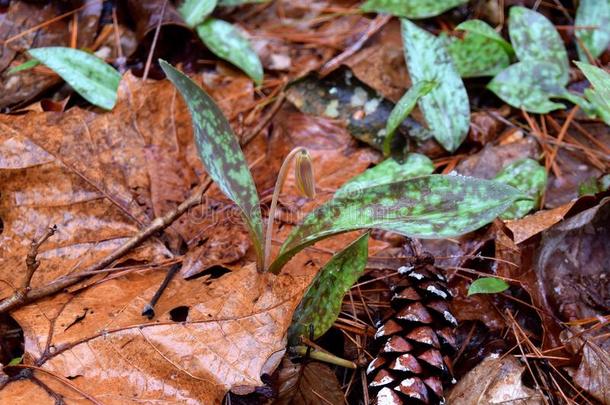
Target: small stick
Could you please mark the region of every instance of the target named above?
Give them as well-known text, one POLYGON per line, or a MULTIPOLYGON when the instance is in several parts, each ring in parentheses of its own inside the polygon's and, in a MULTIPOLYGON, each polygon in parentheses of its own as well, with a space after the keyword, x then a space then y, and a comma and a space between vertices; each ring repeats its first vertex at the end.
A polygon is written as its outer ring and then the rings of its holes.
POLYGON ((150 321, 155 315, 154 307, 165 289, 166 289, 172 279, 177 272, 183 265, 180 263, 176 263, 170 267, 164 279, 155 293, 148 304, 146 304, 142 312, 142 316, 146 316, 150 321))
POLYGON ((30 249, 27 254, 25 262, 26 264, 26 275, 24 279, 22 284, 22 288, 23 294, 27 295, 27 294, 30 289, 30 284, 34 273, 37 269, 41 263, 37 259, 38 251, 41 245, 49 239, 57 230, 57 225, 52 225, 54 226, 48 228, 45 233, 38 241, 34 240, 31 244, 30 249))
POLYGON ((159 21, 156 28, 151 46, 146 63, 145 68, 142 79, 146 81, 148 76, 149 70, 151 65, 154 52, 160 31, 160 30, 165 12, 166 7, 168 0, 165 0, 162 5, 159 21))

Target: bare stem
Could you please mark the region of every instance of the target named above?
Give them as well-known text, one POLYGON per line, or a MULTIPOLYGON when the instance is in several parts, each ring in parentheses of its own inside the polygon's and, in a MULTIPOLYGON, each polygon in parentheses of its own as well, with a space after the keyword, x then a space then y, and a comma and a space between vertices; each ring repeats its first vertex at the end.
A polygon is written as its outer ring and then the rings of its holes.
POLYGON ((57 226, 55 225, 48 228, 43 236, 38 240, 32 241, 31 245, 26 257, 26 275, 23 281, 22 286, 23 293, 27 295, 30 285, 31 280, 40 263, 37 259, 38 251, 41 245, 53 235, 57 230, 57 226))
POLYGON ((294 158, 299 153, 307 152, 304 147, 296 147, 290 151, 284 160, 280 169, 276 182, 270 208, 268 215, 268 221, 265 240, 264 251, 264 272, 268 271, 270 263, 271 246, 272 242, 273 224, 276 208, 277 210, 277 204, 281 190, 286 178, 290 164, 294 158))

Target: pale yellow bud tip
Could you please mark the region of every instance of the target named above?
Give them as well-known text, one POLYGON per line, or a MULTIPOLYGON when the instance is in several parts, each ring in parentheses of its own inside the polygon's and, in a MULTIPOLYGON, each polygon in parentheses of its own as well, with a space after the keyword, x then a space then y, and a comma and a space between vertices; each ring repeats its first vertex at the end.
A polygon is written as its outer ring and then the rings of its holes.
POLYGON ((295 167, 295 174, 297 187, 302 194, 311 199, 315 198, 316 194, 315 187, 315 181, 312 160, 307 150, 303 149, 301 152, 297 153, 295 167))

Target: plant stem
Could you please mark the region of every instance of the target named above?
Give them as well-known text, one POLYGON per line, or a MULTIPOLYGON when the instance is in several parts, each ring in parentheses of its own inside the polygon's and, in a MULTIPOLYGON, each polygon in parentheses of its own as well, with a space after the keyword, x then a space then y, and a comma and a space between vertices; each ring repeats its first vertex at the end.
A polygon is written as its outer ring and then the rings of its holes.
POLYGON ((290 151, 284 160, 280 169, 276 182, 270 208, 268 215, 268 221, 265 240, 264 251, 264 264, 263 266, 264 272, 268 271, 270 260, 271 247, 273 228, 273 223, 278 200, 281 190, 286 178, 290 164, 294 158, 299 153, 307 152, 304 147, 296 147, 290 151))

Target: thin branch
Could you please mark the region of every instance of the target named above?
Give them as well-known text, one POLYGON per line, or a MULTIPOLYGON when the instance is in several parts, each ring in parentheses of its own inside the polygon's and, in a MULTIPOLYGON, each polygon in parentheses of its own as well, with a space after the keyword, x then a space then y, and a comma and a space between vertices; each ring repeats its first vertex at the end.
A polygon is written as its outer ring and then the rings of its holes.
POLYGON ((152 298, 148 304, 146 304, 142 312, 142 316, 146 316, 150 321, 155 315, 154 307, 161 296, 163 292, 167 287, 174 276, 177 272, 183 265, 180 263, 176 263, 170 267, 170 268, 167 272, 166 276, 152 298))
POLYGON ((26 275, 23 281, 22 286, 23 293, 27 295, 34 272, 36 271, 40 264, 40 263, 37 259, 38 251, 41 245, 53 235, 57 231, 57 227, 58 226, 54 225, 48 228, 44 235, 37 241, 32 241, 31 245, 26 257, 26 275))
MULTIPOLYGON (((202 195, 212 184, 212 180, 208 179, 201 185, 194 190, 190 197, 183 202, 177 207, 163 216, 155 219, 147 226, 131 238, 123 245, 104 258, 83 270, 83 273, 92 272, 106 268, 153 235, 169 226, 179 217, 192 207, 201 203, 202 195)), ((0 313, 4 313, 14 309, 20 306, 39 299, 56 293, 87 278, 87 276, 79 275, 66 275, 59 278, 47 285, 38 288, 32 289, 25 295, 18 291, 11 296, 1 301, 0 302, 0 313)))

